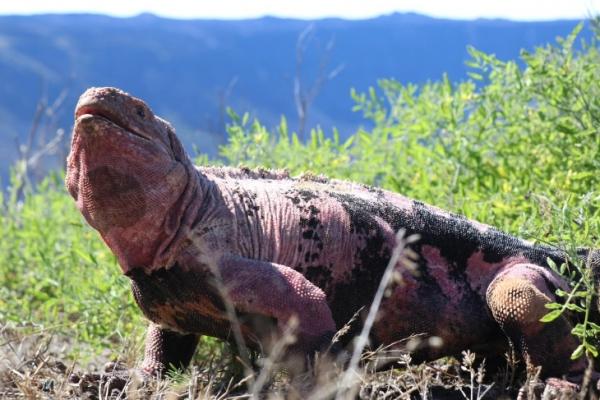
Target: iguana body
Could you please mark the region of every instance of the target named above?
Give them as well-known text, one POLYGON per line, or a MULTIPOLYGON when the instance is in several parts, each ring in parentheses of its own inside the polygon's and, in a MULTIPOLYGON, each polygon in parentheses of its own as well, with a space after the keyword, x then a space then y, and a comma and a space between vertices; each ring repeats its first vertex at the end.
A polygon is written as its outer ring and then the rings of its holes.
POLYGON ((549 324, 539 322, 558 287, 568 291, 568 284, 545 265, 548 257, 560 265, 566 256, 555 248, 535 245, 508 235, 493 228, 378 188, 319 177, 290 178, 285 172, 224 168, 196 168, 192 165, 169 124, 154 115, 142 101, 114 88, 93 88, 84 93, 78 102, 71 154, 68 160, 67 187, 87 221, 97 230, 116 255, 125 274, 131 278, 135 299, 152 323, 148 335, 144 368, 155 372, 170 364, 188 364, 200 334, 232 340, 230 321, 224 303, 228 300, 240 316, 242 336, 251 347, 267 343, 273 331, 280 331, 293 315, 299 319, 298 341, 290 351, 308 354, 325 346, 334 333, 371 302, 395 244, 395 232, 402 229, 421 238, 410 247, 418 254, 417 273, 397 265, 401 278, 383 302, 371 334, 373 346, 390 344, 417 333, 442 338, 442 347, 420 347, 415 356, 430 359, 470 349, 489 356, 504 354, 510 340, 519 352, 533 364, 542 366, 546 377, 581 372, 583 362, 571 363, 568 356, 578 344, 570 334, 571 325, 564 316, 549 324), (272 329, 264 329, 266 320, 273 323, 272 329))

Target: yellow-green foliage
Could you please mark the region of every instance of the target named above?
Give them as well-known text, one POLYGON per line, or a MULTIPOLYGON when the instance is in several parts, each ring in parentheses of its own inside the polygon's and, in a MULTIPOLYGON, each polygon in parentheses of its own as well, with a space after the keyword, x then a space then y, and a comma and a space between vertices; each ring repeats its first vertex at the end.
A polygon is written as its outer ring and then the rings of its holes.
MULTIPOLYGON (((595 41, 575 48, 577 29, 566 39, 524 55, 520 61, 502 61, 471 48, 471 80, 454 84, 446 78, 422 86, 402 85, 393 80, 382 80, 366 93, 352 92, 357 111, 365 115, 365 127, 342 140, 336 131, 330 138, 317 128, 305 144, 289 131, 284 118, 276 132, 270 132, 258 122, 233 114, 229 143, 220 149, 225 163, 288 169, 293 173, 307 171, 377 185, 461 213, 530 239, 553 242, 569 248, 575 245, 595 245, 600 231, 599 205, 600 201, 600 57, 595 41)), ((95 231, 86 225, 57 177, 52 175, 34 191, 27 192, 22 201, 10 196, 3 199, 0 214, 0 322, 25 322, 53 328, 99 348, 134 331, 140 333, 145 324, 130 295, 127 281, 95 231)), ((14 183, 11 194, 16 192, 19 181, 14 183)))
MULTIPOLYGON (((107 344, 121 341, 123 336, 128 335, 136 329, 144 328, 145 324, 133 304, 127 279, 121 276, 115 257, 108 250, 95 231, 86 224, 66 192, 61 178, 53 173, 41 183, 35 192, 26 192, 21 202, 14 195, 4 199, 0 213, 0 283, 0 323, 12 322, 31 326, 31 331, 48 330, 67 334, 82 343, 91 344, 99 349, 107 344)), ((19 186, 16 181, 14 188, 19 186)))
POLYGON ((421 86, 403 85, 393 80, 382 80, 366 93, 351 93, 356 102, 355 110, 364 113, 368 126, 343 140, 336 134, 329 139, 319 130, 314 130, 306 144, 300 142, 294 134, 289 133, 284 119, 276 132, 271 134, 257 122, 249 124, 247 116, 240 118, 234 115, 234 124, 230 128, 230 142, 220 150, 229 163, 289 168, 294 174, 307 169, 331 176, 373 184, 456 211, 515 233, 541 240, 577 241, 581 244, 592 244, 598 231, 597 207, 600 203, 600 56, 595 42, 585 45, 582 50, 575 50, 574 45, 580 26, 568 38, 530 53, 523 52, 521 61, 504 61, 470 48, 471 80, 453 84, 447 78, 421 86), (551 230, 552 215, 573 220, 559 232, 551 230))

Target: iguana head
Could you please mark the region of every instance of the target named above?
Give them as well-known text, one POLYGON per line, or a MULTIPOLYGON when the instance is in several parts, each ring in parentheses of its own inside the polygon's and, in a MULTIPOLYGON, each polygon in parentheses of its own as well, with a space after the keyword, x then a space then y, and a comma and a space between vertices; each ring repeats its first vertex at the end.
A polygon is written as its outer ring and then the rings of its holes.
POLYGON ((189 216, 189 204, 197 187, 196 179, 189 179, 196 173, 169 123, 156 116, 143 101, 115 88, 90 88, 81 96, 76 107, 71 151, 67 160, 66 186, 81 212, 90 225, 99 231, 104 240, 116 255, 124 271, 140 267, 150 270, 171 265, 175 249, 185 236, 186 220, 189 216))

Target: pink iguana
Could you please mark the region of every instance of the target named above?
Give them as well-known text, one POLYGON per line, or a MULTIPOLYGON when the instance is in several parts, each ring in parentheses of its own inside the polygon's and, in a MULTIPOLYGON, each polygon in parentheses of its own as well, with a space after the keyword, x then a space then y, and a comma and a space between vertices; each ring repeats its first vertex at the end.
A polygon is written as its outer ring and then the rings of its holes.
POLYGON ((569 356, 578 344, 570 332, 572 325, 564 316, 547 325, 538 321, 547 311, 543 304, 556 300, 555 289, 569 290, 566 281, 546 266, 548 257, 559 264, 566 260, 565 254, 556 248, 530 244, 493 228, 378 188, 325 178, 291 178, 286 172, 223 168, 194 168, 170 124, 156 116, 143 101, 114 88, 91 88, 80 97, 76 110, 71 152, 68 158, 66 185, 82 214, 116 255, 124 273, 131 279, 134 297, 150 321, 143 367, 148 372, 161 372, 168 364, 187 366, 201 334, 232 340, 225 302, 229 301, 240 317, 242 336, 252 348, 265 343, 273 330, 280 330, 293 315, 299 320, 298 339, 291 352, 309 354, 324 347, 335 333, 361 308, 370 304, 395 244, 395 232, 402 228, 421 237, 411 247, 418 255, 417 275, 397 266, 403 279, 382 302, 371 336, 373 345, 393 343, 414 334, 434 335, 442 339, 442 347, 423 347, 415 350, 414 358, 432 359, 470 349, 488 357, 502 355, 511 343, 531 364, 542 366, 545 377, 557 377, 582 373, 584 361, 571 362, 569 356), (258 317, 273 323, 273 329, 261 329, 255 322, 258 317), (227 301, 217 287, 219 281, 226 290, 227 301))

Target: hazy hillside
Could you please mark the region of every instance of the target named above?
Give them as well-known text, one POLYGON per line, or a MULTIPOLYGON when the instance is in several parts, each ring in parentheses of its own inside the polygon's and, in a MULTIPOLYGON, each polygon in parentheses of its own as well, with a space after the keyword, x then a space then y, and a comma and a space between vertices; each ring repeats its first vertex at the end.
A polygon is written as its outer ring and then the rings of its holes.
MULTIPOLYGON (((67 96, 56 117, 55 127, 70 129, 73 107, 78 96, 86 87, 111 85, 120 87, 148 101, 156 112, 172 121, 187 143, 194 142, 200 150, 214 153, 217 144, 223 141, 223 117, 219 111, 225 104, 239 111, 250 111, 268 126, 277 123, 282 113, 286 115, 292 128, 298 126, 293 98, 293 81, 296 65, 296 43, 300 34, 312 22, 271 18, 241 21, 173 20, 147 15, 124 19, 95 15, 42 15, 22 17, 0 17, 0 169, 4 177, 7 166, 16 154, 15 138, 24 138, 29 130, 37 102, 44 93, 51 103, 66 88, 67 96)), ((413 14, 395 14, 374 19, 359 21, 332 19, 314 21, 314 37, 308 42, 303 69, 303 80, 309 85, 314 78, 328 42, 333 39, 327 72, 343 64, 341 72, 323 87, 310 111, 308 126, 338 127, 342 134, 351 132, 361 121, 360 115, 353 114, 349 88, 364 90, 379 78, 394 77, 403 82, 422 82, 440 77, 446 71, 452 80, 459 80, 466 76, 466 46, 470 44, 487 52, 494 52, 501 58, 515 58, 521 48, 529 48, 553 41, 557 35, 566 35, 577 21, 522 23, 499 20, 456 21, 435 19, 413 14)))

